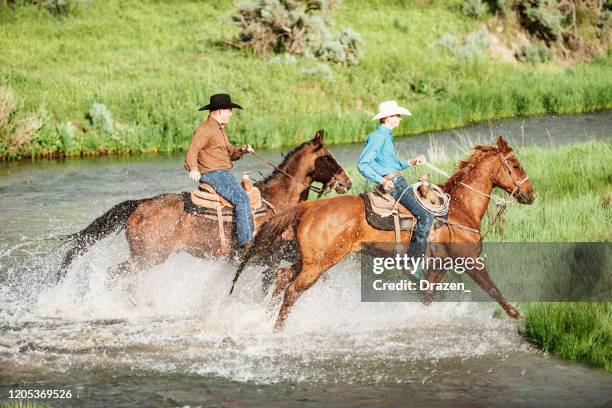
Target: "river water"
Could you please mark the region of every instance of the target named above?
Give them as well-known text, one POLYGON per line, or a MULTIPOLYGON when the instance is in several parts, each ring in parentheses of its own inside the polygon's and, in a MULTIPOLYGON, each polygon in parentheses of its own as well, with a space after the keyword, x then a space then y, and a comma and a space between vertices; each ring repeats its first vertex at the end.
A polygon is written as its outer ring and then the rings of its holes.
MULTIPOLYGON (((519 334, 520 324, 498 315, 496 304, 440 303, 427 307, 414 303, 360 303, 359 263, 351 258, 335 267, 298 301, 283 333, 275 334, 271 330, 276 312, 261 295, 257 268, 247 269, 233 296, 227 294, 236 266, 225 261, 201 260, 180 252, 145 274, 110 282, 106 269, 128 258, 127 244, 122 233, 103 240, 75 263, 63 283, 54 286, 54 275, 65 249, 45 238, 78 231, 119 201, 192 188, 182 168, 182 155, 7 163, 0 164, 0 401, 8 400, 11 389, 71 389, 74 398, 48 401, 52 406, 344 406, 384 406, 481 407, 498 406, 581 407, 612 406, 612 376, 603 370, 561 360, 533 349, 519 334)), ((588 115, 507 120, 493 123, 493 134, 503 132, 514 144, 555 144, 610 137, 612 112, 588 115)), ((467 142, 490 140, 491 130, 485 125, 459 131, 397 139, 399 152, 460 153, 467 142)), ((348 166, 354 163, 361 146, 339 146, 331 149, 342 164, 348 166)), ((235 165, 236 174, 247 168, 269 172, 252 159, 244 159, 235 165)), ((276 163, 281 158, 276 150, 265 154, 276 163)))

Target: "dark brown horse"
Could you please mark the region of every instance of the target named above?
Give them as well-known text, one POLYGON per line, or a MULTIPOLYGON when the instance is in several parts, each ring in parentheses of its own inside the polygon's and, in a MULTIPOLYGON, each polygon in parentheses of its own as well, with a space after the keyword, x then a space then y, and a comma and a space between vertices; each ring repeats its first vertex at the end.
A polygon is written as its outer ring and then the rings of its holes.
MULTIPOLYGON (((130 259, 118 266, 117 273, 134 268, 139 269, 148 268, 164 261, 173 252, 182 250, 199 257, 226 255, 220 243, 217 221, 195 215, 184 210, 183 195, 167 193, 151 198, 125 201, 117 205, 79 232, 70 236, 72 246, 63 259, 57 280, 62 278, 75 258, 81 255, 94 243, 121 228, 126 228, 126 235, 131 255, 130 259)), ((333 188, 340 194, 351 188, 351 179, 324 145, 324 133, 321 129, 313 139, 292 150, 274 172, 263 181, 256 184, 263 198, 279 211, 283 210, 307 200, 310 186, 315 182, 323 183, 324 188, 333 188)), ((226 236, 232 237, 232 247, 237 246, 233 223, 225 223, 226 236)), ((256 228, 275 213, 270 209, 265 215, 254 220, 256 228)), ((270 268, 277 269, 279 260, 270 259, 270 268)))
MULTIPOLYGON (((357 196, 342 196, 300 204, 272 218, 261 226, 252 249, 242 262, 236 274, 236 279, 252 256, 260 253, 277 241, 284 231, 292 228, 299 253, 299 261, 279 271, 274 294, 278 294, 284 290, 284 298, 275 326, 276 331, 281 329, 292 307, 299 297, 316 282, 322 274, 336 264, 350 252, 359 252, 369 243, 394 242, 394 232, 374 229, 366 222, 364 200, 357 196)), ((531 204, 534 199, 532 187, 515 155, 501 135, 494 146, 478 145, 470 157, 460 163, 458 169, 441 187, 450 197, 450 206, 446 225, 429 233, 429 243, 447 248, 448 255, 478 257, 481 249, 480 224, 489 204, 491 193, 494 187, 500 187, 512 195, 519 203, 531 204), (455 246, 440 244, 469 243, 472 253, 453 253, 455 246)), ((466 270, 467 274, 501 305, 508 315, 514 318, 520 318, 520 314, 503 296, 491 280, 486 268, 466 270)), ((427 278, 430 282, 440 282, 446 271, 428 271, 427 278)), ((431 302, 434 292, 422 292, 422 300, 426 303, 431 302)), ((410 231, 403 231, 401 235, 402 243, 410 240, 410 231)))

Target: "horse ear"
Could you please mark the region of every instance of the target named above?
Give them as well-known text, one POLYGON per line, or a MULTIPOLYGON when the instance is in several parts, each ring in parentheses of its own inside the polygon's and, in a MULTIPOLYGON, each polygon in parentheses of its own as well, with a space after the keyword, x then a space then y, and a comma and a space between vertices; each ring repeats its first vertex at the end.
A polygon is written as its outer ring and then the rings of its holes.
POLYGON ((323 144, 325 133, 323 129, 319 129, 321 130, 318 130, 313 140, 313 141, 319 145, 323 145, 323 144))
POLYGON ((509 149, 509 147, 505 139, 502 135, 498 135, 497 140, 496 138, 496 143, 498 150, 503 151, 505 151, 509 149))

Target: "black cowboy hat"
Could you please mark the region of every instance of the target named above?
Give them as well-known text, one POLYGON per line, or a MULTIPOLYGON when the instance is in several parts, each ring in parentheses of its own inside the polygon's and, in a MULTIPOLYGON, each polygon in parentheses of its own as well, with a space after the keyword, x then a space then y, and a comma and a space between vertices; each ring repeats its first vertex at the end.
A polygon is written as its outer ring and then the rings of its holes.
POLYGON ((242 107, 237 104, 233 103, 229 94, 215 94, 210 97, 210 101, 208 105, 203 106, 199 108, 199 111, 208 110, 213 111, 221 109, 229 109, 233 108, 242 109, 242 107))

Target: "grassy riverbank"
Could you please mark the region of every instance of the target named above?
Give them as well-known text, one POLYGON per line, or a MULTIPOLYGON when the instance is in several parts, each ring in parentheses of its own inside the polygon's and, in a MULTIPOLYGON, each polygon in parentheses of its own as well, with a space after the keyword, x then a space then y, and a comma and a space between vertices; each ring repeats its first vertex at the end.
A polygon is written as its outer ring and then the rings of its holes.
POLYGON ((612 59, 605 55, 581 64, 560 66, 555 63, 519 64, 498 59, 487 52, 469 59, 459 59, 435 45, 445 33, 460 37, 479 30, 484 22, 466 17, 461 11, 461 1, 417 2, 390 2, 345 0, 334 15, 339 27, 351 27, 364 38, 364 55, 359 66, 342 67, 300 58, 260 58, 222 44, 239 31, 230 23, 233 1, 207 2, 183 1, 176 3, 110 0, 106 2, 92 1, 66 16, 57 17, 37 7, 0 8, 0 106, 0 113, 11 111, 0 141, 0 158, 52 155, 77 155, 174 151, 186 149, 194 127, 202 117, 196 110, 214 92, 229 91, 244 108, 229 127, 233 142, 269 147, 295 145, 319 128, 328 130, 328 144, 360 141, 371 125, 369 118, 380 101, 392 97, 407 105, 414 114, 396 133, 407 134, 454 127, 495 118, 552 113, 573 113, 612 108, 612 59), (99 120, 91 120, 93 104, 103 104, 107 111, 98 107, 99 120))
MULTIPOLYGON (((514 148, 533 185, 537 198, 531 206, 512 205, 508 208, 503 230, 503 240, 513 242, 611 242, 612 237, 612 164, 609 159, 612 154, 612 142, 598 141, 575 144, 549 149, 534 147, 514 148)), ((541 349, 568 359, 580 361, 612 370, 612 303, 525 303, 517 305, 525 317, 523 333, 524 337, 541 349)), ((367 189, 363 179, 354 168, 349 170, 356 183, 355 194, 367 189)), ((502 241, 501 232, 493 230, 487 237, 487 241, 502 241)), ((438 165, 448 171, 452 171, 455 160, 447 160, 438 165)), ((408 174, 414 178, 427 170, 413 167, 408 174)), ((504 276, 496 279, 500 285, 513 278, 504 276)), ((488 223, 485 216, 482 230, 488 230, 488 223)), ((438 175, 430 175, 433 180, 440 181, 438 175)))
POLYGON ((590 303, 557 303, 529 304, 524 307, 525 317, 525 337, 544 351, 552 352, 566 359, 581 361, 612 371, 612 303, 608 302, 604 303, 588 302, 590 303))

